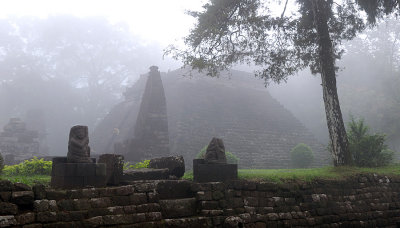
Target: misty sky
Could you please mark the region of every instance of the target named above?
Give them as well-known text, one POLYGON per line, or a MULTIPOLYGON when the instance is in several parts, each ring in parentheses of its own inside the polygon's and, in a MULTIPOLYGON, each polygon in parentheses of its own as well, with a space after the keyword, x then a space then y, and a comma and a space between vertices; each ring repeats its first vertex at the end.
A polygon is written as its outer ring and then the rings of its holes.
POLYGON ((8 16, 32 16, 45 17, 49 15, 60 14, 70 14, 81 17, 90 16, 104 16, 108 18, 113 22, 126 22, 131 28, 133 33, 140 36, 146 40, 152 42, 157 42, 164 46, 174 43, 183 37, 188 34, 189 30, 193 25, 195 21, 191 16, 185 14, 185 10, 200 10, 205 1, 203 0, 111 0, 31 0, 3 0, 0 9, 0 18, 4 18, 8 16))

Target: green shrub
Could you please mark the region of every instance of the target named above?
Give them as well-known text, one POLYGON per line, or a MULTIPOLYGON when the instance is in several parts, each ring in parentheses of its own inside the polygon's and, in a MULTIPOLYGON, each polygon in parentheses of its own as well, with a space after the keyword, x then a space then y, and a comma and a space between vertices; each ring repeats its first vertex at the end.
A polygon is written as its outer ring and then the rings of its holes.
POLYGON ((42 159, 37 159, 39 158, 35 157, 34 158, 30 160, 26 160, 18 164, 14 165, 10 165, 10 166, 6 165, 3 170, 4 174, 9 176, 12 175, 51 175, 52 161, 44 161, 42 157, 42 159))
POLYGON ((2 173, 4 166, 4 160, 2 155, 1 154, 0 152, 0 175, 2 173))
MULTIPOLYGON (((229 151, 225 151, 225 153, 228 165, 229 164, 238 164, 239 160, 239 158, 230 152, 229 151)), ((208 146, 206 146, 202 148, 200 152, 196 155, 196 159, 204 159, 206 151, 208 146)))
POLYGON ((307 145, 303 143, 298 143, 290 152, 291 162, 293 167, 298 168, 307 168, 312 163, 314 159, 314 155, 310 147, 307 145))
POLYGON ((130 162, 125 162, 124 165, 123 169, 125 170, 132 169, 144 168, 148 168, 150 161, 151 160, 143 160, 143 161, 133 164, 128 163, 130 162))
POLYGON ((388 149, 387 145, 385 145, 386 136, 383 134, 369 134, 369 127, 365 124, 363 119, 358 120, 358 121, 351 117, 351 120, 348 124, 348 130, 347 135, 349 143, 349 149, 351 153, 353 160, 354 165, 362 167, 375 167, 388 165, 392 161, 394 154, 393 150, 388 149))

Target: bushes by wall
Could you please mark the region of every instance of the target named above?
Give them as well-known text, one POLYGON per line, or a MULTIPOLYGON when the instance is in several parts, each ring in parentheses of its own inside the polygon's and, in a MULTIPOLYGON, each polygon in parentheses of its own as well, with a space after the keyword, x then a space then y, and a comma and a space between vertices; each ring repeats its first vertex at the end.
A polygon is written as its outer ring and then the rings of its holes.
POLYGON ((26 160, 18 164, 14 165, 8 165, 4 166, 3 173, 6 175, 51 175, 52 161, 44 161, 44 159, 39 159, 35 156, 34 158, 30 160, 26 160))
POLYGON ((354 165, 364 167, 375 167, 388 165, 393 159, 394 151, 390 150, 386 144, 385 145, 386 137, 384 134, 369 134, 370 127, 366 125, 363 119, 356 120, 352 117, 351 120, 348 124, 347 134, 349 142, 349 149, 352 155, 353 159, 354 165))
POLYGON ((310 147, 307 145, 303 143, 299 143, 291 150, 290 154, 292 166, 296 168, 306 168, 310 166, 314 159, 314 155, 310 147))

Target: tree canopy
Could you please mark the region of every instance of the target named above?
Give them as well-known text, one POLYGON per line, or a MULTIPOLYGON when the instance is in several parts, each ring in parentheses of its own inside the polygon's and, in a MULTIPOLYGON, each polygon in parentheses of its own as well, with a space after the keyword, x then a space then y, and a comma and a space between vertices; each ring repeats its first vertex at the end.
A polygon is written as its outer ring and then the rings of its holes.
MULTIPOLYGON (((319 72, 317 35, 314 28, 311 2, 307 0, 297 0, 299 10, 296 14, 284 13, 274 16, 268 6, 271 1, 253 0, 213 0, 203 6, 203 12, 189 12, 198 19, 197 25, 185 39, 187 49, 180 50, 173 46, 169 47, 167 53, 171 53, 178 59, 182 59, 185 65, 190 65, 195 69, 206 70, 209 75, 216 76, 220 70, 224 70, 238 63, 254 64, 262 69, 256 71, 256 75, 265 79, 266 84, 272 81, 277 82, 286 81, 287 77, 305 68, 309 67, 314 74, 319 72)), ((329 20, 330 33, 333 43, 335 58, 340 58, 343 53, 342 41, 354 38, 357 32, 365 28, 361 18, 357 17, 355 5, 337 5, 330 1, 330 7, 325 10, 329 20)))

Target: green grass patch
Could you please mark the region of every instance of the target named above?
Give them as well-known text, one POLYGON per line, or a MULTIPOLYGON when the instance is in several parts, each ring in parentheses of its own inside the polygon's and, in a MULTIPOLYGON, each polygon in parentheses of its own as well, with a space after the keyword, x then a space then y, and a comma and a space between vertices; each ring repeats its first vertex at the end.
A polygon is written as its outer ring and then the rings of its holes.
POLYGON ((185 172, 182 178, 182 179, 189 180, 193 180, 193 171, 191 170, 186 172, 185 172))
MULTIPOLYGON (((396 175, 400 175, 400 164, 399 164, 375 168, 347 167, 325 167, 319 168, 297 169, 238 169, 238 175, 239 179, 253 180, 257 181, 267 181, 279 183, 287 181, 302 181, 309 182, 316 179, 332 180, 343 179, 347 177, 354 176, 359 174, 368 173, 374 173, 382 175, 386 175, 391 176, 396 175)), ((182 178, 189 180, 193 180, 193 172, 188 170, 182 178)))
POLYGON ((35 184, 42 184, 46 186, 49 186, 51 178, 51 176, 49 175, 2 175, 1 174, 0 179, 4 180, 8 180, 14 183, 17 182, 23 183, 29 185, 29 186, 33 186, 35 184))

